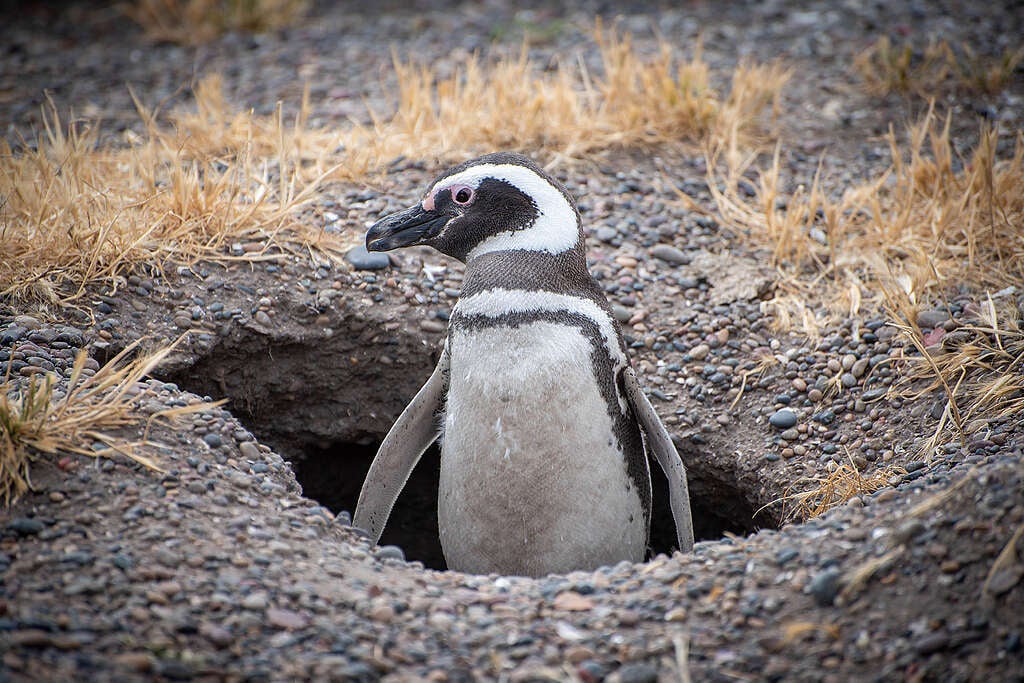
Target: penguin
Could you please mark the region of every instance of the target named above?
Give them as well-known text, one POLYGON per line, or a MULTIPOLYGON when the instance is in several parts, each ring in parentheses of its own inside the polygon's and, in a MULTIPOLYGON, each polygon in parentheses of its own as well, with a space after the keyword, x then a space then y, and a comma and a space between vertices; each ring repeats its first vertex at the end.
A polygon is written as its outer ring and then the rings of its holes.
POLYGON ((373 223, 365 237, 368 251, 383 251, 424 244, 466 264, 462 290, 449 318, 448 333, 436 368, 385 437, 364 481, 352 523, 377 543, 397 498, 424 451, 438 438, 441 448, 438 518, 441 545, 448 569, 466 573, 539 576, 644 560, 649 540, 652 494, 648 453, 666 473, 679 551, 692 550, 693 534, 685 468, 665 428, 643 392, 629 362, 621 330, 602 291, 587 269, 584 235, 577 206, 565 187, 522 154, 500 152, 473 159, 451 168, 433 182, 419 203, 373 223))

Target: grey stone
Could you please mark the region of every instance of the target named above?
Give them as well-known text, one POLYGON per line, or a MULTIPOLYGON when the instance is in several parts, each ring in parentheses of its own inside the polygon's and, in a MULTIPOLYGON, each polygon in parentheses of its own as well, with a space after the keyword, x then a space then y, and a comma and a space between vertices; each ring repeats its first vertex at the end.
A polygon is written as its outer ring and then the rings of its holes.
POLYGON ((815 575, 811 580, 809 585, 809 589, 812 595, 820 606, 826 607, 832 605, 839 591, 841 573, 839 569, 835 568, 830 568, 815 575))
POLYGON ((788 408, 784 408, 777 411, 769 417, 769 423, 774 427, 778 429, 788 429, 796 425, 798 418, 794 411, 788 408))
POLYGON ((672 264, 688 264, 691 258, 683 251, 671 245, 663 244, 659 244, 650 249, 650 256, 672 264))
POLYGON ((7 524, 7 528, 23 536, 34 535, 43 530, 45 526, 43 522, 34 518, 19 517, 13 519, 7 524))
POLYGON ((358 270, 382 270, 390 267, 390 260, 387 254, 376 252, 370 253, 364 245, 359 245, 349 250, 345 255, 345 260, 358 270))

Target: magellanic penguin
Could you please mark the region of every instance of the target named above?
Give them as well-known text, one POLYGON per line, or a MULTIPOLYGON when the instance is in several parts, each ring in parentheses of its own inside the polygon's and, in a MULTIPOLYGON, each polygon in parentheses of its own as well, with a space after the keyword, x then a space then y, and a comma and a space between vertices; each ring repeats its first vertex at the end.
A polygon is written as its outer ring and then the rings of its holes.
POLYGON ((441 546, 449 569, 474 573, 537 576, 643 560, 649 537, 652 491, 646 450, 652 454, 667 475, 679 550, 689 551, 694 543, 685 470, 669 435, 641 389, 627 357, 621 331, 600 288, 587 269, 580 215, 566 189, 523 155, 496 152, 464 163, 440 175, 417 205, 381 219, 368 230, 365 243, 371 252, 426 244, 466 264, 462 293, 450 316, 446 343, 436 369, 387 434, 364 481, 353 522, 377 542, 398 496, 423 452, 440 436, 441 452, 438 516, 441 546))

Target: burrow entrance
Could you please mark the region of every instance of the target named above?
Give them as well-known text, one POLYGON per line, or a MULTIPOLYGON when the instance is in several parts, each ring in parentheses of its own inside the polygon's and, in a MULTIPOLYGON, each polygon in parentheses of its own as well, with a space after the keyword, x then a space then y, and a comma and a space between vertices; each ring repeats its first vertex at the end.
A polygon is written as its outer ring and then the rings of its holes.
MULTIPOLYGON (((305 494, 335 512, 354 511, 361 486, 382 437, 433 369, 439 345, 428 343, 418 335, 396 331, 381 334, 389 323, 362 313, 337 321, 333 327, 347 331, 327 339, 303 339, 304 328, 297 328, 295 337, 272 339, 238 327, 206 355, 172 371, 165 378, 196 394, 229 399, 229 409, 262 441, 270 445, 291 463, 305 494)), ((745 535, 776 524, 770 514, 755 515, 759 506, 754 495, 741 486, 731 471, 721 470, 724 459, 682 456, 687 465, 696 540, 719 540, 727 533, 745 535)), ((435 445, 424 455, 399 498, 379 543, 401 546, 408 560, 422 562, 426 567, 445 569, 438 537, 436 513, 440 451, 435 445)), ((651 554, 672 552, 676 533, 668 503, 667 484, 657 464, 651 465, 654 499, 651 554)), ((387 311, 372 307, 368 312, 385 316, 387 311)))
MULTIPOLYGON (((428 568, 446 569, 439 540, 436 511, 439 480, 440 450, 436 443, 422 457, 399 498, 379 543, 401 546, 408 560, 418 560, 428 568)), ((326 448, 307 448, 299 459, 292 460, 296 476, 306 495, 335 512, 354 510, 362 483, 380 443, 338 443, 326 448)), ((695 540, 719 540, 726 534, 747 535, 772 524, 758 516, 755 524, 755 509, 737 487, 720 476, 698 471, 691 467, 688 474, 695 540)), ((676 546, 675 529, 668 502, 668 483, 656 464, 652 463, 653 507, 650 547, 651 555, 671 552, 676 546)))

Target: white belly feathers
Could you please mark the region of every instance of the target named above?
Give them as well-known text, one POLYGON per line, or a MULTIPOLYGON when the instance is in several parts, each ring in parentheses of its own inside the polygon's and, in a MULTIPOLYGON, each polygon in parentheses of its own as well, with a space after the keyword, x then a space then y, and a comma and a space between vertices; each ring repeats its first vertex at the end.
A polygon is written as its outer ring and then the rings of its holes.
POLYGON ((639 497, 627 474, 625 460, 613 432, 608 410, 590 363, 594 346, 578 327, 537 320, 516 325, 457 330, 450 341, 451 369, 442 446, 439 515, 441 541, 449 568, 478 573, 498 572, 534 575, 540 566, 547 571, 565 571, 644 559, 647 528, 639 497))

